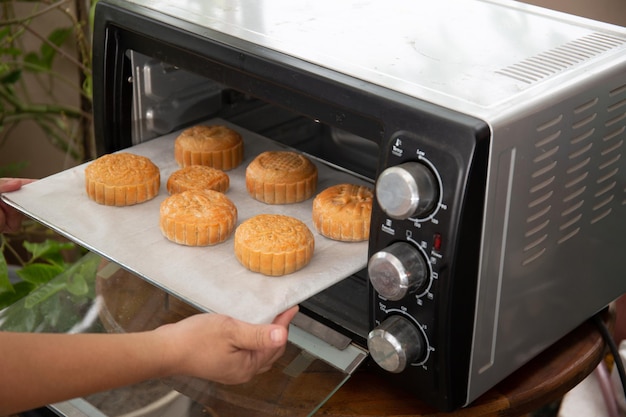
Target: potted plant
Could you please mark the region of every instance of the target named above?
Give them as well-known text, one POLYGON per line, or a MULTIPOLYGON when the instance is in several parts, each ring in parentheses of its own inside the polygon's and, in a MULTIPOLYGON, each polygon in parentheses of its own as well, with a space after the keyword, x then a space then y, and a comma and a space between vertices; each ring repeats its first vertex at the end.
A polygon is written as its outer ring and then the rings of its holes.
MULTIPOLYGON (((16 137, 11 135, 19 125, 26 123, 34 124, 51 144, 65 152, 77 164, 93 159, 95 155, 91 111, 91 30, 96 0, 11 0, 0 2, 0 134, 0 149, 16 137), (78 98, 68 105, 58 97, 57 86, 63 86, 78 98), (54 23, 48 30, 39 23, 44 16, 54 23), (70 70, 56 68, 59 61, 70 63, 70 70)), ((25 221, 17 234, 0 235, 0 331, 54 332, 105 331, 98 321, 99 299, 96 293, 96 277, 101 258, 64 239, 53 231, 34 221, 25 221)), ((173 407, 185 409, 190 401, 169 388, 155 392, 154 383, 148 380, 147 385, 138 385, 138 392, 152 402, 129 412, 127 416, 159 415, 173 407), (145 396, 150 390, 154 391, 153 395, 145 396)), ((16 160, 6 164, 0 164, 0 177, 21 176, 30 161, 16 160)))
MULTIPOLYGON (((0 36, 0 150, 10 141, 19 140, 11 134, 21 125, 28 123, 41 131, 52 145, 64 151, 77 164, 93 157, 93 137, 91 125, 91 62, 90 17, 96 2, 92 0, 11 0, 1 2, 0 36), (64 86, 63 94, 70 90, 76 104, 68 104, 59 98, 58 86, 64 86), (59 69, 60 61, 70 65, 59 69), (42 24, 42 19, 47 19, 49 24, 42 24)), ((0 309, 20 299, 63 272, 77 258, 67 257, 69 252, 78 252, 78 248, 37 222, 26 221, 18 234, 0 236, 0 309)), ((0 176, 23 176, 22 172, 30 162, 17 159, 0 166, 0 176)))
MULTIPOLYGON (((10 135, 19 126, 25 123, 33 124, 44 133, 50 143, 63 151, 78 163, 94 157, 91 109, 91 17, 97 0, 11 0, 1 2, 2 14, 0 20, 0 149, 14 138, 10 135), (68 104, 64 97, 75 95, 75 99, 68 104), (59 70, 59 62, 69 64, 59 70), (41 23, 47 19, 48 24, 41 23)), ((0 167, 0 176, 18 176, 29 161, 13 161, 0 167)))

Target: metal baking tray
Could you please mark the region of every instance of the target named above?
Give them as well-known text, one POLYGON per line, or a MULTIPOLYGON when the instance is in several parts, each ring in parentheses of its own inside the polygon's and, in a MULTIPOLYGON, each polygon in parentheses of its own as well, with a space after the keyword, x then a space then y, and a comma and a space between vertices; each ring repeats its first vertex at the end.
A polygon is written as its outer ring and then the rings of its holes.
MULTIPOLYGON (((116 207, 100 205, 89 199, 85 191, 84 172, 87 163, 50 176, 25 186, 20 190, 2 195, 2 199, 27 215, 90 250, 118 264, 202 311, 227 314, 239 319, 255 323, 267 323, 284 310, 303 301, 365 267, 367 263, 367 242, 340 242, 327 239, 316 232, 311 219, 312 199, 297 204, 281 205, 268 205, 252 199, 245 188, 245 168, 261 151, 286 149, 280 144, 220 119, 214 119, 204 122, 208 124, 225 124, 241 133, 244 140, 244 161, 238 168, 227 172, 230 178, 230 188, 226 194, 236 205, 238 210, 238 225, 252 216, 263 213, 280 213, 296 217, 305 222, 315 236, 314 256, 308 265, 295 273, 279 277, 271 277, 248 271, 235 258, 233 248, 233 235, 221 244, 205 247, 187 247, 169 241, 162 234, 159 227, 159 206, 168 195, 165 185, 170 174, 179 168, 174 159, 174 139, 181 132, 174 132, 123 150, 149 157, 161 169, 161 187, 157 197, 145 203, 126 207, 116 207)), ((318 192, 334 184, 346 182, 370 185, 363 179, 311 157, 318 168, 318 192)))

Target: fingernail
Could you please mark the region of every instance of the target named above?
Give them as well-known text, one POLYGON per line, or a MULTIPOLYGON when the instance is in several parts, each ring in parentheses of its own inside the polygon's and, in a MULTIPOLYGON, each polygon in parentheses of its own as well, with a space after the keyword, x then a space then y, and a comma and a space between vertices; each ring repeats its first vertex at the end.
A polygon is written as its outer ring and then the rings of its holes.
POLYGON ((283 333, 281 329, 280 328, 276 328, 272 330, 270 334, 271 341, 277 344, 280 343, 282 343, 283 339, 283 333))

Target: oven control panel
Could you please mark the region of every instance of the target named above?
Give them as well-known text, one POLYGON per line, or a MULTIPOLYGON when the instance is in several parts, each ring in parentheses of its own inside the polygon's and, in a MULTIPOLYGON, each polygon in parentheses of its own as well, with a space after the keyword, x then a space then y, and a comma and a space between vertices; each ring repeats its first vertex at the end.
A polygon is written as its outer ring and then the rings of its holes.
POLYGON ((477 141, 481 134, 474 129, 449 125, 423 130, 430 123, 420 123, 413 134, 408 128, 391 136, 382 149, 373 205, 367 273, 370 284, 370 319, 367 343, 371 358, 395 381, 419 393, 420 397, 446 408, 449 403, 460 404, 465 400, 474 320, 477 269, 479 256, 481 217, 484 201, 484 186, 486 142, 477 141), (446 137, 446 141, 435 138, 446 137))
POLYGON ((372 224, 372 234, 375 238, 371 241, 368 268, 368 276, 374 291, 373 313, 374 325, 368 336, 368 348, 373 359, 384 370, 394 373, 401 373, 408 369, 427 371, 432 357, 438 348, 432 332, 435 326, 440 270, 445 258, 444 242, 450 222, 444 179, 439 165, 446 173, 451 160, 440 153, 428 150, 411 136, 404 134, 395 137, 389 145, 386 166, 378 176, 375 191, 376 200, 372 224))

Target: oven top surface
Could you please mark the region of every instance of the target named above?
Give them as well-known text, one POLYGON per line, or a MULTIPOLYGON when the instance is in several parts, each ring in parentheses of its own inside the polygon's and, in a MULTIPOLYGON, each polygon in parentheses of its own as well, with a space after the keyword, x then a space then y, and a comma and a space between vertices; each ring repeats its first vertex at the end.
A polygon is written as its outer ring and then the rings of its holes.
POLYGON ((195 28, 208 28, 377 85, 440 104, 477 114, 510 102, 520 95, 551 80, 563 84, 575 69, 599 57, 614 61, 620 50, 623 63, 626 49, 626 29, 574 17, 514 2, 467 0, 445 0, 433 2, 406 0, 391 0, 383 3, 373 0, 336 1, 332 0, 239 0, 212 2, 201 0, 127 0, 132 3, 193 24, 195 28))

